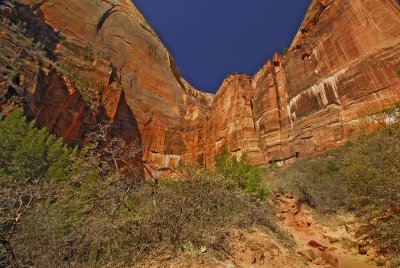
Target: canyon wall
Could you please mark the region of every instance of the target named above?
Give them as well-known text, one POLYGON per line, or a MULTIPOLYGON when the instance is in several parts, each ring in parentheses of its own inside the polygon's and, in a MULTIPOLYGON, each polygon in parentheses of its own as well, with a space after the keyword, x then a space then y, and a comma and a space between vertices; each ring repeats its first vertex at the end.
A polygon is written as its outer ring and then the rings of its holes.
POLYGON ((245 75, 230 76, 222 84, 216 95, 206 94, 195 89, 181 77, 170 54, 140 13, 129 0, 80 1, 76 0, 18 0, 14 16, 2 10, 2 16, 27 22, 27 34, 44 44, 49 56, 58 65, 42 64, 36 68, 22 71, 17 82, 28 88, 26 107, 29 115, 71 144, 84 143, 85 135, 98 123, 108 119, 112 124, 112 134, 131 141, 138 140, 144 145, 143 159, 150 172, 160 172, 174 168, 181 161, 199 163, 206 166, 213 166, 213 157, 225 147, 238 156, 246 153, 250 161, 258 166, 275 162, 283 164, 296 158, 341 145, 354 136, 358 135, 360 118, 388 107, 400 101, 400 78, 395 74, 400 67, 400 9, 396 0, 342 0, 338 1, 314 0, 287 54, 281 56, 277 54, 252 77, 245 75))
MULTIPOLYGON (((128 0, 111 1, 52 0, 48 1, 30 0, 17 0, 12 11, 3 8, 3 18, 25 24, 27 36, 43 43, 53 65, 42 61, 39 66, 22 70, 18 78, 19 85, 28 89, 26 109, 30 118, 35 119, 40 126, 45 126, 71 144, 83 144, 86 134, 100 122, 106 120, 112 122, 112 134, 133 141, 137 140, 144 145, 144 153, 143 158, 150 168, 167 169, 175 167, 184 156, 196 162, 200 143, 204 144, 201 129, 213 99, 213 95, 200 92, 191 86, 181 77, 172 57, 152 29, 132 3, 128 0)), ((4 54, 11 52, 4 49, 4 54)), ((17 47, 12 53, 17 53, 17 47)))
POLYGON ((341 145, 351 138, 360 134, 360 119, 389 107, 400 101, 400 78, 396 73, 400 68, 400 9, 396 0, 372 0, 368 1, 356 0, 326 1, 313 1, 299 30, 287 54, 281 57, 277 54, 269 61, 251 78, 241 76, 231 77, 226 80, 216 96, 208 129, 210 146, 222 147, 222 140, 231 152, 247 152, 252 155, 257 155, 256 165, 263 159, 265 165, 272 162, 284 163, 290 160, 341 145), (230 94, 225 94, 227 85, 236 80, 246 80, 245 87, 240 83, 230 87, 230 94), (226 118, 231 118, 228 124, 224 124, 216 130, 215 126, 226 118), (228 98, 232 106, 221 109, 219 103, 226 103, 228 98), (247 121, 240 118, 254 117, 254 127, 247 121), (254 138, 258 137, 258 145, 254 138), (264 156, 258 156, 261 151, 264 156))

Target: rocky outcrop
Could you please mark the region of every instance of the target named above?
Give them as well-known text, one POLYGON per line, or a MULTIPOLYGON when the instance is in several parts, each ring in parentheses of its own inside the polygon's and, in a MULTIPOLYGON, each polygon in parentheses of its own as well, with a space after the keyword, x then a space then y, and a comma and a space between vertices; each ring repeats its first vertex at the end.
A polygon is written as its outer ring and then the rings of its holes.
POLYGON ((255 130, 255 124, 253 116, 254 102, 254 97, 250 78, 246 75, 235 75, 228 78, 224 81, 218 92, 212 105, 212 112, 207 122, 206 127, 207 139, 204 153, 207 166, 212 165, 214 156, 219 153, 227 146, 230 151, 240 157, 243 152, 246 151, 251 162, 261 165, 265 162, 259 143, 259 138, 255 130))
POLYGON ((56 134, 63 137, 68 143, 79 144, 83 142, 85 134, 98 123, 104 120, 111 121, 113 134, 132 141, 137 140, 142 141, 145 149, 143 159, 148 165, 162 170, 175 167, 183 157, 194 161, 198 160, 198 152, 204 143, 205 135, 201 135, 201 129, 214 96, 196 90, 181 77, 172 57, 140 13, 129 0, 111 1, 78 1, 74 0, 62 1, 54 0, 48 1, 20 0, 16 2, 14 14, 9 19, 26 24, 27 34, 44 44, 50 58, 58 67, 45 64, 34 70, 24 70, 18 76, 28 78, 22 81, 21 86, 29 88, 27 105, 28 113, 41 126, 46 126, 56 134))
MULTIPOLYGON (((308 11, 306 17, 287 54, 282 58, 276 54, 254 77, 247 79, 251 85, 246 88, 246 93, 242 95, 243 87, 241 83, 229 89, 233 92, 226 96, 226 85, 232 78, 227 79, 217 94, 213 108, 213 116, 209 125, 218 125, 220 118, 231 117, 230 125, 251 110, 255 128, 247 133, 247 137, 259 137, 258 147, 265 156, 256 158, 265 160, 264 164, 271 162, 284 163, 293 159, 344 144, 347 140, 360 134, 359 120, 364 117, 387 108, 400 101, 400 79, 395 73, 400 68, 400 9, 398 3, 393 0, 375 0, 366 2, 359 0, 327 1, 315 0, 308 11), (232 96, 237 96, 230 107, 219 108, 218 103, 226 103, 232 96), (245 96, 252 96, 239 111, 238 101, 245 96)), ((241 139, 219 134, 230 124, 224 124, 217 130, 210 128, 209 133, 212 142, 223 141, 232 152, 245 151, 253 151, 255 147, 253 142, 240 143, 241 139)), ((236 129, 250 129, 247 120, 239 120, 236 129)))
MULTIPOLYGON (((28 35, 44 44, 51 62, 19 72, 17 81, 28 89, 27 102, 28 113, 42 126, 46 126, 69 143, 82 143, 86 133, 103 120, 112 121, 112 135, 142 142, 145 149, 143 159, 151 173, 175 168, 180 161, 195 162, 212 167, 214 156, 224 148, 239 156, 246 153, 251 162, 258 165, 266 165, 272 162, 285 163, 297 158, 340 145, 359 133, 358 121, 364 116, 381 110, 400 100, 400 78, 395 74, 400 67, 400 9, 396 0, 346 0, 340 1, 314 0, 287 54, 283 56, 277 54, 252 77, 245 75, 235 75, 227 78, 215 96, 197 91, 182 78, 170 54, 139 12, 129 0, 80 1, 76 0, 17 0, 15 20, 26 21, 28 35)), ((6 11, 1 16, 10 16, 6 11)))
POLYGON ((400 100, 400 79, 395 74, 400 65, 400 12, 399 5, 393 0, 357 1, 315 1, 308 12, 305 20, 291 47, 288 55, 284 58, 283 65, 286 71, 287 91, 288 98, 287 107, 291 124, 289 140, 292 145, 291 153, 298 152, 302 155, 307 154, 342 144, 352 136, 358 130, 357 121, 365 115, 379 111, 391 105, 400 100))
MULTIPOLYGON (((78 71, 82 80, 107 86, 112 77, 119 89, 123 91, 125 101, 130 108, 137 122, 141 139, 145 148, 144 159, 150 166, 161 168, 172 168, 180 161, 182 156, 188 151, 186 141, 190 136, 186 135, 186 122, 195 120, 199 117, 203 117, 206 112, 203 103, 207 104, 208 96, 193 89, 181 78, 172 57, 142 16, 129 0, 113 1, 45 1, 39 6, 43 20, 54 29, 59 29, 60 33, 65 39, 59 44, 55 52, 59 61, 78 71)), ((111 108, 116 102, 108 104, 111 108)))

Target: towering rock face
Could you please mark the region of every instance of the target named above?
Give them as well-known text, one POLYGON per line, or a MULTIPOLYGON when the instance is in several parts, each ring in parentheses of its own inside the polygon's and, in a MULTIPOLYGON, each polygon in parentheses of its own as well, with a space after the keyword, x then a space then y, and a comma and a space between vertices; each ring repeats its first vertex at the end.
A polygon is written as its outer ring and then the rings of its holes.
POLYGON ((131 140, 139 139, 145 147, 144 160, 150 165, 161 169, 175 167, 183 156, 196 160, 198 150, 196 143, 186 143, 187 140, 195 141, 199 139, 198 124, 202 125, 213 97, 208 94, 199 92, 190 86, 180 75, 171 56, 143 17, 129 0, 109 1, 52 0, 48 1, 30 0, 18 0, 14 20, 26 21, 28 32, 37 40, 42 42, 53 57, 52 58, 63 71, 55 72, 51 65, 30 71, 28 111, 36 119, 39 125, 46 126, 70 143, 81 143, 85 134, 103 119, 112 121, 113 134, 131 140), (41 74, 46 72, 45 79, 41 79, 41 74))
POLYGON ((283 56, 276 55, 253 76, 237 75, 227 78, 215 96, 197 91, 181 77, 170 54, 139 12, 129 0, 107 0, 91 1, 69 0, 17 0, 17 19, 27 22, 28 34, 44 44, 51 58, 59 67, 47 64, 20 73, 19 82, 28 88, 27 104, 28 112, 40 125, 45 126, 71 143, 82 143, 86 133, 103 120, 112 121, 112 134, 132 141, 140 140, 145 148, 143 158, 149 169, 162 171, 175 167, 180 161, 195 162, 212 167, 214 156, 225 148, 239 156, 246 152, 251 162, 258 165, 266 165, 271 162, 283 162, 342 144, 358 132, 358 119, 400 101, 400 78, 395 74, 400 67, 400 9, 396 0, 314 0, 287 54, 283 56))
POLYGON ((227 146, 230 152, 237 154, 240 157, 244 150, 248 153, 249 160, 256 164, 263 165, 265 161, 259 145, 259 138, 255 130, 253 114, 253 104, 254 98, 250 78, 246 75, 238 75, 230 77, 224 81, 216 96, 212 106, 212 113, 206 125, 207 140, 204 153, 206 162, 205 165, 212 165, 214 156, 219 153, 227 146))
MULTIPOLYGON (((359 132, 359 120, 365 116, 382 110, 400 101, 400 78, 395 74, 400 67, 400 9, 396 0, 373 0, 369 1, 353 0, 332 1, 314 0, 307 13, 306 17, 287 54, 281 59, 278 54, 247 82, 250 86, 245 89, 246 93, 242 95, 243 88, 241 84, 231 88, 233 92, 229 95, 218 93, 214 103, 226 103, 226 98, 237 97, 231 102, 235 107, 213 108, 211 121, 225 116, 234 120, 247 115, 246 111, 252 110, 254 128, 250 129, 247 121, 238 119, 239 125, 234 125, 249 137, 259 137, 258 147, 264 155, 264 164, 271 162, 283 162, 299 157, 340 145, 359 132), (244 96, 253 96, 239 111, 237 104, 244 96)), ((219 133, 227 124, 217 130, 211 128, 209 132, 213 143, 226 139, 226 144, 231 151, 253 151, 255 147, 251 138, 245 139, 238 137, 229 139, 229 134, 223 137, 219 133)), ((227 79, 221 89, 224 93, 227 82, 241 77, 227 79)), ((211 126, 218 123, 209 122, 211 126)))
POLYGON ((302 26, 291 47, 289 55, 284 59, 283 64, 286 71, 287 90, 288 100, 287 107, 291 124, 291 138, 294 151, 304 154, 310 153, 343 143, 357 131, 357 121, 366 114, 380 111, 400 100, 400 79, 396 75, 396 70, 400 68, 400 9, 395 0, 379 0, 365 1, 315 1, 311 7, 302 26))
MULTIPOLYGON (((150 165, 162 168, 170 168, 175 166, 187 150, 185 126, 188 118, 192 121, 204 116, 205 109, 212 97, 198 92, 192 88, 181 78, 172 58, 157 36, 139 12, 129 0, 111 1, 104 0, 100 1, 53 0, 43 2, 39 7, 42 20, 54 29, 58 29, 65 40, 59 44, 55 53, 59 56, 59 60, 69 66, 74 70, 79 70, 80 77, 84 80, 101 86, 108 85, 112 82, 116 83, 116 88, 123 91, 127 105, 131 108, 138 125, 142 142, 145 148, 144 158, 150 165), (189 115, 192 108, 195 115, 189 115)), ((108 100, 108 107, 115 107, 119 100, 108 100)), ((115 93, 111 92, 107 95, 115 98, 115 93)))

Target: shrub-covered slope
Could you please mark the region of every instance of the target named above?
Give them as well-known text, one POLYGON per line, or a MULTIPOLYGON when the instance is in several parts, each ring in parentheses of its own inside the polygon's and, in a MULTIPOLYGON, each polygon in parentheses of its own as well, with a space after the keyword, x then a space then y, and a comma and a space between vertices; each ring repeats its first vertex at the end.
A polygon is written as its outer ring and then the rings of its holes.
POLYGON ((280 192, 292 192, 300 197, 300 201, 307 204, 320 212, 330 215, 345 212, 353 212, 362 224, 358 231, 360 251, 367 247, 374 247, 380 252, 392 256, 399 255, 400 241, 400 125, 398 123, 379 130, 370 135, 365 135, 341 148, 330 151, 311 158, 301 159, 288 168, 271 172, 271 185, 274 190, 280 192))

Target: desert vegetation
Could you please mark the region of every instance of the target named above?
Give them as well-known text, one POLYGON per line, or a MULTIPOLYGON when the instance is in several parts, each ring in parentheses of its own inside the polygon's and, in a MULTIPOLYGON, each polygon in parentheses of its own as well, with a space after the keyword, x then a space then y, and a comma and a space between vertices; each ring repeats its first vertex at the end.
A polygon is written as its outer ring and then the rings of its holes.
POLYGON ((346 146, 309 158, 299 160, 289 167, 281 170, 276 169, 270 172, 271 185, 274 191, 284 193, 291 192, 299 197, 299 201, 313 208, 318 212, 327 215, 333 215, 348 212, 355 214, 360 227, 355 231, 358 238, 357 245, 361 253, 369 248, 375 248, 380 253, 385 255, 394 260, 399 259, 400 205, 400 125, 396 123, 385 127, 369 135, 365 134, 355 141, 348 142, 346 146))
POLYGON ((248 193, 255 198, 263 200, 267 198, 271 192, 265 183, 262 170, 250 164, 247 159, 247 155, 243 155, 239 161, 236 156, 231 156, 226 148, 225 148, 222 153, 216 156, 215 161, 216 170, 219 174, 223 175, 230 187, 236 189, 240 189, 248 193))
POLYGON ((287 248, 293 247, 293 241, 278 227, 270 187, 276 193, 292 193, 299 198, 299 202, 326 216, 350 212, 356 215, 359 225, 356 232, 359 249, 375 247, 380 254, 391 257, 393 266, 399 257, 398 247, 399 242, 400 166, 400 124, 393 124, 349 143, 345 146, 313 157, 299 160, 285 170, 271 166, 265 171, 250 165, 244 156, 239 160, 225 150, 215 158, 215 170, 207 170, 194 164, 180 164, 171 179, 143 180, 140 163, 142 149, 140 145, 109 136, 108 123, 99 125, 87 136, 88 144, 81 148, 71 148, 64 145, 63 140, 49 134, 47 130, 37 128, 34 121, 28 123, 22 108, 17 108, 0 123, 0 243, 0 262, 1 266, 22 267, 28 266, 47 267, 125 266, 146 262, 149 258, 159 260, 187 253, 206 254, 222 260, 229 258, 231 245, 227 233, 234 228, 247 229, 260 228, 271 234, 287 248), (266 184, 265 175, 267 175, 270 186, 266 184))
MULTIPOLYGON (((274 63, 261 67, 263 71, 229 105, 241 107, 217 111, 208 103, 212 100, 188 88, 170 57, 165 57, 164 47, 135 12, 117 13, 122 6, 103 1, 111 8, 88 24, 77 18, 67 22, 45 13, 60 10, 68 5, 33 4, 26 5, 14 0, 3 0, 0 7, 0 267, 149 267, 149 260, 159 263, 189 255, 209 257, 217 262, 234 260, 238 251, 246 252, 253 250, 244 237, 251 232, 261 246, 251 253, 246 264, 295 256, 295 263, 326 261, 320 256, 306 256, 316 252, 332 257, 331 264, 337 264, 334 254, 343 251, 340 242, 362 254, 373 256, 378 266, 400 267, 400 124, 400 104, 384 108, 386 93, 400 75, 400 71, 388 49, 376 49, 371 39, 363 54, 335 69, 327 68, 322 76, 317 75, 308 82, 320 88, 321 80, 330 82, 338 105, 359 117, 350 128, 356 139, 339 148, 296 161, 288 167, 280 168, 273 164, 263 170, 251 165, 245 155, 237 159, 226 150, 215 157, 215 167, 209 170, 197 165, 183 163, 175 170, 155 166, 171 174, 168 178, 144 177, 143 150, 141 143, 112 136, 110 126, 123 125, 129 121, 143 129, 144 118, 149 116, 144 137, 166 133, 157 152, 176 151, 171 147, 183 147, 191 141, 184 136, 194 130, 210 141, 225 131, 225 126, 213 123, 224 113, 238 121, 232 139, 241 144, 240 139, 248 137, 247 122, 240 122, 243 108, 253 108, 253 97, 258 103, 255 108, 276 103, 280 120, 284 114, 279 112, 291 99, 284 100, 267 94, 275 85, 283 94, 299 90, 293 80, 301 76, 293 74, 297 62, 291 58, 283 62, 284 70, 274 63), (83 124, 75 141, 83 146, 67 146, 64 141, 26 118, 25 113, 32 118, 41 113, 43 107, 62 106, 62 90, 79 98, 79 105, 72 100, 68 107, 53 107, 48 113, 58 112, 70 119, 76 115, 71 128, 83 124), (346 238, 332 242, 320 232, 328 246, 318 244, 316 236, 308 237, 303 245, 295 238, 296 228, 285 228, 295 235, 291 238, 279 228, 302 225, 303 229, 314 231, 323 224, 311 217, 312 213, 318 217, 351 216, 352 224, 344 223, 346 238), (382 67, 388 75, 382 83, 381 74, 371 72, 371 84, 353 92, 352 82, 356 83, 364 68, 363 56, 367 55, 384 61, 370 61, 382 67), (126 27, 109 22, 108 17, 115 13, 111 19, 133 15, 126 27), (376 94, 377 98, 359 111, 353 110, 367 95, 376 94), (175 96, 183 96, 183 102, 177 99, 176 117, 169 113, 170 103, 175 103, 175 96), (84 38, 83 33, 89 33, 91 25, 96 28, 96 38, 84 38), (93 124, 114 113, 113 122, 103 121, 92 129, 93 124), (121 93, 119 101, 109 98, 115 88, 121 93), (183 110, 187 112, 197 120, 183 120, 183 110), (348 97, 349 106, 342 106, 339 100, 348 97), (69 27, 68 23, 83 23, 87 26, 69 27), (336 253, 329 247, 334 243, 338 247, 336 253), (209 120, 208 110, 217 115, 209 120), (343 96, 338 93, 352 91, 350 95, 343 96), (341 70, 355 70, 349 75, 341 70), (247 106, 241 106, 243 96, 247 106), (52 94, 42 94, 48 89, 52 94)), ((309 54, 307 43, 320 43, 319 22, 329 26, 332 20, 319 18, 338 9, 320 4, 316 1, 311 7, 301 28, 302 40, 296 47, 296 53, 309 54)), ((269 144, 273 127, 263 114, 256 134, 269 144)), ((87 10, 82 1, 76 1, 66 11, 93 15, 95 10, 87 10)), ((299 113, 309 103, 312 111, 322 110, 309 101, 296 100, 299 113)), ((322 45, 313 51, 320 61, 328 51, 322 45)), ((295 124, 300 118, 292 122, 290 133, 306 133, 295 124)), ((332 103, 327 90, 323 103, 332 103)), ((37 117, 42 125, 47 113, 37 117)), ((334 30, 332 37, 340 40, 340 34, 334 30)), ((53 131, 69 137, 61 123, 63 131, 53 131)), ((289 49, 284 47, 282 54, 287 55, 289 49)), ((281 130, 286 129, 285 124, 278 124, 281 130)), ((330 113, 331 104, 323 109, 330 113)), ((229 128, 224 136, 232 134, 229 128)), ((179 157, 186 154, 179 150, 179 157)), ((154 153, 148 147, 146 153, 154 153)), ((312 116, 310 126, 315 122, 312 116)))
MULTIPOLYGON (((12 0, 4 1, 2 8, 8 7, 11 12, 15 13, 12 19, 2 17, 0 21, 0 29, 2 54, 0 52, 0 77, 2 86, 0 89, 0 97, 7 96, 7 98, 16 103, 22 103, 26 96, 26 85, 20 85, 21 75, 27 71, 35 72, 45 66, 68 78, 78 92, 91 109, 97 112, 97 109, 100 104, 101 94, 101 90, 105 87, 98 83, 89 83, 82 79, 77 71, 67 64, 60 64, 52 55, 52 51, 44 44, 38 40, 33 32, 29 28, 27 22, 18 18, 23 16, 18 13, 18 9, 14 7, 18 4, 12 0)), ((75 43, 63 40, 64 46, 87 61, 93 61, 92 50, 87 47, 83 48, 79 47, 75 43)), ((62 40, 61 36, 56 36, 57 39, 62 40)))
POLYGON ((82 148, 68 148, 61 139, 49 134, 47 130, 35 128, 35 121, 28 123, 20 107, 0 122, 0 186, 1 191, 0 230, 0 262, 1 266, 23 267, 27 266, 48 267, 127 266, 148 256, 166 256, 188 251, 214 254, 223 259, 229 251, 229 243, 226 238, 227 231, 232 227, 248 228, 255 226, 266 229, 283 240, 287 239, 275 223, 273 205, 268 200, 268 191, 262 179, 263 174, 259 169, 250 166, 244 159, 239 161, 225 153, 217 159, 217 171, 209 171, 195 165, 182 165, 176 172, 178 178, 153 181, 142 180, 138 163, 142 149, 138 144, 110 137, 107 124, 100 125, 88 135, 88 144, 82 148))

